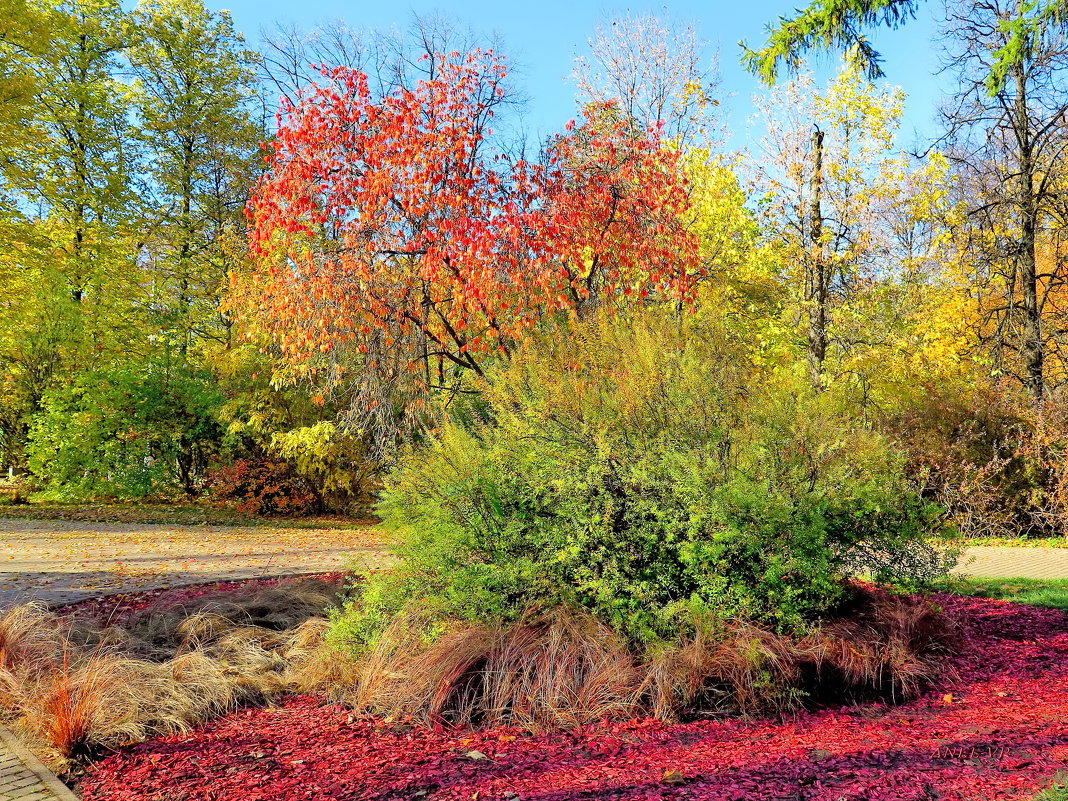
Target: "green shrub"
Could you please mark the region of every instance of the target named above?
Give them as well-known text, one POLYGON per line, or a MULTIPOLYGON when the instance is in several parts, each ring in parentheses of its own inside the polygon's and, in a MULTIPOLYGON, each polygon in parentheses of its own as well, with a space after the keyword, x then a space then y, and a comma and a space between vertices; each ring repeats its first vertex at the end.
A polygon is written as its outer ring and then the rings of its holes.
POLYGON ((356 651, 371 646, 386 624, 404 608, 419 608, 432 636, 455 622, 514 620, 527 609, 564 605, 585 609, 636 644, 674 638, 701 617, 743 618, 784 631, 799 630, 845 600, 845 575, 893 568, 897 581, 944 573, 945 560, 922 540, 940 526, 938 510, 920 501, 904 484, 901 460, 881 436, 853 419, 831 391, 814 394, 802 381, 753 366, 743 343, 731 342, 708 323, 646 317, 636 320, 584 323, 560 336, 524 347, 482 383, 477 401, 454 409, 428 441, 404 454, 388 480, 379 509, 387 525, 398 532, 400 567, 388 576, 370 578, 359 599, 336 616, 333 637, 356 651))
POLYGON ((99 496, 129 498, 172 493, 177 490, 193 493, 222 434, 216 415, 222 399, 209 374, 162 359, 139 363, 119 363, 104 369, 80 372, 44 395, 41 411, 32 418, 27 447, 29 468, 49 500, 77 500, 99 496))

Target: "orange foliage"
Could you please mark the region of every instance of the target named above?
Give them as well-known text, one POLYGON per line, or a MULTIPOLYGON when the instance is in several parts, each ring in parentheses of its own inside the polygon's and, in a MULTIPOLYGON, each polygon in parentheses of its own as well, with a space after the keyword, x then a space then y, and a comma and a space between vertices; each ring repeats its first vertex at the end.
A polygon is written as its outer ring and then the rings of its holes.
POLYGON ((29 725, 40 732, 49 746, 54 747, 63 757, 82 756, 87 752, 93 731, 95 718, 100 714, 101 705, 108 703, 108 682, 114 681, 106 669, 97 669, 93 662, 79 670, 72 667, 68 653, 63 655, 62 663, 44 681, 35 705, 31 705, 27 713, 29 725))
POLYGON ((257 266, 250 280, 235 282, 235 305, 254 298, 257 323, 290 363, 311 367, 338 350, 369 360, 391 352, 415 367, 437 360, 478 371, 477 354, 506 349, 546 312, 580 308, 597 298, 618 294, 689 296, 696 268, 696 241, 680 221, 688 199, 677 152, 662 145, 655 130, 638 136, 603 107, 590 108, 583 123, 552 139, 545 159, 537 164, 486 153, 494 102, 501 97, 505 68, 492 52, 442 56, 435 77, 382 97, 373 97, 366 74, 344 67, 325 72, 323 85, 310 88, 295 105, 283 105, 277 138, 270 145, 269 167, 250 203, 251 254, 257 266))
POLYGON ((208 479, 208 497, 225 502, 234 502, 236 510, 249 514, 269 516, 274 515, 288 515, 295 516, 308 515, 322 511, 322 500, 308 479, 294 472, 286 462, 262 456, 254 459, 239 459, 230 464, 220 466, 210 471, 208 479))

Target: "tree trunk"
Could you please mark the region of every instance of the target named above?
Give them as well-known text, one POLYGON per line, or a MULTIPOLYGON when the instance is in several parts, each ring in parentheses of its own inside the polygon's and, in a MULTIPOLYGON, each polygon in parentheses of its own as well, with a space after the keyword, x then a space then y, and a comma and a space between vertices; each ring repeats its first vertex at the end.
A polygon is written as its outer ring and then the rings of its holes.
POLYGON ((811 139, 813 163, 810 179, 809 240, 810 247, 808 289, 809 322, 807 336, 807 344, 810 378, 817 388, 821 386, 824 361, 827 353, 827 327, 829 292, 829 280, 823 239, 822 192, 822 177, 824 132, 815 127, 811 139))
POLYGON ((1023 334, 1021 349, 1025 371, 1025 383, 1036 406, 1041 406, 1045 392, 1044 359, 1044 345, 1042 337, 1037 270, 1037 253, 1038 203, 1034 187, 1035 169, 1032 138, 1029 121, 1026 75, 1022 61, 1018 60, 1012 70, 1015 85, 1014 114, 1015 134, 1019 148, 1018 155, 1017 200, 1020 230, 1017 259, 1018 275, 1023 295, 1023 334))

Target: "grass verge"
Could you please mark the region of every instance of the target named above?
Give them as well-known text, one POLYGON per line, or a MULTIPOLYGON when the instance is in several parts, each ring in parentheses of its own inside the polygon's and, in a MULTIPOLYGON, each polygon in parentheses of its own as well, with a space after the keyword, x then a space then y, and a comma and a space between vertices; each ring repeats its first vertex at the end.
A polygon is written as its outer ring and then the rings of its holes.
POLYGON ((1051 785, 1034 797, 1033 801, 1068 801, 1068 773, 1058 773, 1053 777, 1051 785))
POLYGON ((1068 579, 985 578, 969 578, 944 579, 936 583, 935 590, 976 597, 1012 601, 1024 604, 1068 611, 1068 579))
POLYGON ((963 548, 974 546, 1017 547, 1023 547, 1040 549, 1059 548, 1068 548, 1068 537, 1037 537, 1033 538, 1017 537, 974 537, 955 540, 951 544, 956 547, 963 548))

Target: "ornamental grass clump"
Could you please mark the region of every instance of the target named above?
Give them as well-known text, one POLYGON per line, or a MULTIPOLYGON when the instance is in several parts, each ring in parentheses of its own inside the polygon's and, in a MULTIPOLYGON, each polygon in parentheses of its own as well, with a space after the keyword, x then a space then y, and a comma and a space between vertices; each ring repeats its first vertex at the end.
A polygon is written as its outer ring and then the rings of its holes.
POLYGON ((645 313, 639 318, 588 321, 524 347, 478 384, 474 400, 454 404, 433 434, 401 456, 383 491, 380 512, 397 537, 398 568, 368 578, 334 619, 329 640, 365 667, 355 698, 366 708, 450 720, 530 723, 597 718, 599 709, 650 710, 667 718, 690 710, 749 711, 791 706, 805 693, 825 692, 813 675, 842 677, 842 692, 907 694, 930 675, 929 652, 893 633, 888 620, 842 618, 841 610, 857 606, 857 575, 916 584, 944 574, 953 559, 930 541, 941 532, 942 513, 909 488, 901 456, 831 388, 815 393, 804 379, 755 367, 754 354, 716 324, 645 313), (566 629, 567 653, 582 653, 584 669, 570 673, 568 693, 558 692, 557 673, 540 676, 543 650, 566 629), (598 701, 579 708, 588 680, 603 664, 615 663, 618 679, 598 701), (501 662, 518 641, 526 658, 501 662), (530 687, 530 697, 496 688, 530 687))
POLYGON ((109 748, 143 740, 154 735, 186 731, 194 725, 226 713, 241 704, 273 700, 289 692, 354 681, 343 660, 324 659, 323 638, 326 628, 326 606, 337 599, 337 587, 321 581, 308 580, 256 591, 206 597, 143 611, 121 621, 88 621, 60 615, 34 604, 11 608, 0 614, 0 719, 21 731, 59 766, 109 748))
POLYGON ((528 610, 513 622, 459 625, 429 641, 423 634, 427 621, 414 613, 396 618, 355 666, 357 681, 339 697, 355 708, 393 720, 414 719, 427 724, 494 726, 513 725, 536 731, 588 725, 601 720, 653 716, 670 721, 710 715, 756 715, 786 712, 812 702, 908 698, 938 678, 942 659, 957 639, 954 623, 921 598, 894 595, 869 587, 859 588, 851 609, 802 636, 778 633, 741 620, 702 625, 679 635, 676 641, 638 649, 588 612, 561 606, 548 611, 528 610))
POLYGON ((456 725, 494 725, 516 724, 536 729, 570 727, 609 717, 631 717, 640 707, 642 676, 622 638, 598 620, 585 613, 560 608, 542 614, 532 611, 509 625, 489 624, 466 626, 444 634, 429 643, 419 634, 421 621, 404 616, 394 621, 361 663, 359 677, 349 701, 354 707, 392 718, 417 718, 426 721, 447 721, 456 725))

